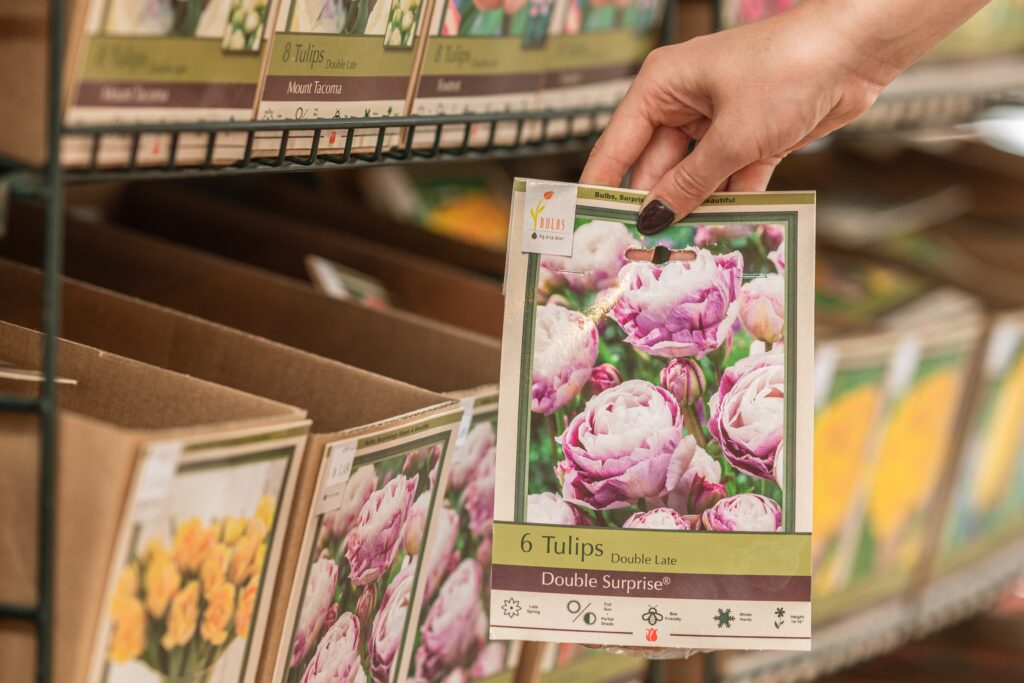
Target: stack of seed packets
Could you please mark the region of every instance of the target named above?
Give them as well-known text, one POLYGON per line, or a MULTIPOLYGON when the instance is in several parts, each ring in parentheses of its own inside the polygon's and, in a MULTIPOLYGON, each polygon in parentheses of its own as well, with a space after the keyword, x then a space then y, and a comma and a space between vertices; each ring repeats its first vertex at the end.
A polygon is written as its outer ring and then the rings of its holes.
POLYGON ((512 203, 498 437, 496 490, 490 623, 492 638, 581 643, 619 647, 809 650, 812 524, 814 193, 715 194, 693 214, 654 236, 644 237, 635 227, 644 192, 517 179, 512 203))

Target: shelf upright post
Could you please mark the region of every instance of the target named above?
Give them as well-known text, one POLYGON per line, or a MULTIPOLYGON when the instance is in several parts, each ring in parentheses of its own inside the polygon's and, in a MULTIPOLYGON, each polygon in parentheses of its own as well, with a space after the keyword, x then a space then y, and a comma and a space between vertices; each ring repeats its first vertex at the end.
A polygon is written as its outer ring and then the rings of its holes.
POLYGON ((52 680, 53 644, 53 605, 54 587, 57 424, 57 352, 61 307, 60 274, 62 270, 64 232, 63 181, 60 157, 62 118, 65 9, 63 0, 50 0, 49 26, 47 126, 47 158, 44 174, 43 190, 46 207, 42 329, 43 333, 42 366, 44 376, 40 392, 40 431, 39 534, 36 678, 39 683, 48 683, 52 680))

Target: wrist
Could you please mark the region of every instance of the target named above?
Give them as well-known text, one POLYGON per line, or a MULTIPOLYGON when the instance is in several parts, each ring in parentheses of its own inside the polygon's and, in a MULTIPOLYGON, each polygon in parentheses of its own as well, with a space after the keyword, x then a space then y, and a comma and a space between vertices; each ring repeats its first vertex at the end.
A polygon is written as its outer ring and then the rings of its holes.
POLYGON ((870 84, 883 88, 936 44, 972 15, 987 4, 989 0, 902 0, 895 2, 888 0, 805 0, 792 11, 802 11, 813 30, 826 39, 835 41, 840 60, 851 73, 870 84))

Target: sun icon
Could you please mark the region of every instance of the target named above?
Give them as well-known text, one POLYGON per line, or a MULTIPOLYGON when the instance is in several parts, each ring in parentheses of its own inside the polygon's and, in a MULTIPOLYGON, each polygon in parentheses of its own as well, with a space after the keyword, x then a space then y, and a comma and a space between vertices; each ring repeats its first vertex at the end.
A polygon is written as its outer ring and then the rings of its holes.
POLYGON ((726 628, 731 628, 731 625, 735 618, 732 614, 730 609, 718 609, 714 618, 719 628, 725 627, 726 628))
POLYGON ((521 608, 520 603, 514 598, 507 598, 502 605, 502 610, 507 618, 515 618, 520 614, 521 608))

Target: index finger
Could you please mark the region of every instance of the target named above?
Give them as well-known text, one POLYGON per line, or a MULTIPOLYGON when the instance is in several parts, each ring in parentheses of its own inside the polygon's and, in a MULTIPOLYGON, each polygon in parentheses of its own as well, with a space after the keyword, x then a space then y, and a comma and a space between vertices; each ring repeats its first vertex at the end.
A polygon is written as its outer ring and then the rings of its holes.
POLYGON ((655 129, 634 89, 630 89, 619 104, 605 130, 594 145, 580 179, 580 183, 617 187, 649 142, 655 129))

